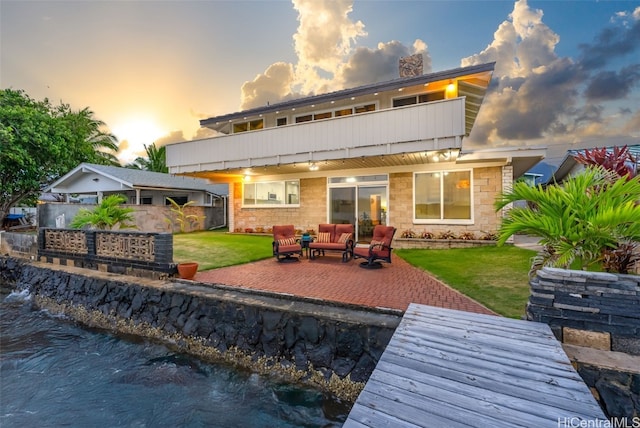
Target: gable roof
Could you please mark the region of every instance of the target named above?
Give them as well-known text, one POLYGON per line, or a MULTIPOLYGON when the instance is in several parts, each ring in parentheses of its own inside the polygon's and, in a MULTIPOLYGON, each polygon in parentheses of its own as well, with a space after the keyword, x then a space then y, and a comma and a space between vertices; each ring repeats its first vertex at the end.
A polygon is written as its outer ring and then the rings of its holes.
POLYGON ((228 184, 211 184, 208 180, 183 176, 178 176, 170 174, 120 167, 86 163, 82 163, 71 171, 50 185, 44 191, 58 193, 53 189, 61 185, 66 181, 74 179, 85 173, 93 173, 98 174, 115 181, 121 183, 123 187, 131 189, 138 188, 173 189, 204 191, 212 194, 215 196, 228 196, 228 184))

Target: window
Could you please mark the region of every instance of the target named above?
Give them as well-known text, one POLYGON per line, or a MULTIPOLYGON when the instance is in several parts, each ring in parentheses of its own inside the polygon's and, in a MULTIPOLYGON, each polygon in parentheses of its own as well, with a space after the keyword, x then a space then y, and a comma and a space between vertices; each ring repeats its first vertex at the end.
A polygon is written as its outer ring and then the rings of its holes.
POLYGON ((332 112, 326 112, 322 113, 314 114, 314 120, 317 120, 331 118, 332 116, 332 112))
POLYGON ((419 95, 418 98, 418 102, 421 103, 430 102, 440 100, 444 100, 445 98, 445 92, 443 91, 439 91, 437 92, 431 92, 424 94, 419 95))
POLYGON ((298 123, 307 122, 312 120, 312 116, 310 113, 309 115, 299 116, 295 118, 295 122, 298 123))
POLYGON ((243 132, 256 130, 263 129, 264 125, 263 119, 252 120, 254 121, 234 123, 233 126, 233 133, 239 133, 243 132))
POLYGON ((375 104, 368 104, 366 105, 354 107, 356 108, 354 109, 356 114, 361 113, 373 111, 375 111, 375 104))
POLYGON ((277 181, 250 183, 244 183, 243 188, 243 206, 271 207, 299 205, 299 194, 300 188, 298 180, 288 180, 286 181, 277 181))
POLYGON ((338 110, 334 112, 335 117, 337 117, 349 115, 353 114, 353 112, 351 108, 348 108, 344 109, 338 110))
POLYGON ((146 197, 141 197, 140 200, 140 204, 145 205, 152 205, 153 201, 153 198, 150 196, 146 197))
POLYGON ((280 117, 282 118, 277 118, 276 122, 276 126, 282 126, 287 125, 287 118, 285 117, 280 117))
POLYGON ((398 98, 393 100, 393 107, 399 107, 408 105, 412 105, 417 103, 416 98, 416 96, 410 96, 412 97, 398 98))
POLYGON ((472 196, 471 171, 439 171, 426 173, 414 173, 414 221, 418 223, 452 222, 456 223, 469 223, 472 219, 472 196))
MULTIPOLYGON (((188 197, 186 196, 172 196, 171 198, 175 203, 179 205, 183 205, 187 203, 188 201, 188 197)), ((165 205, 171 205, 171 202, 167 199, 165 197, 165 205)))
POLYGON ((410 96, 409 97, 397 98, 393 100, 393 107, 399 107, 409 105, 413 105, 419 103, 425 103, 445 99, 445 91, 438 91, 436 92, 430 92, 422 94, 410 96))

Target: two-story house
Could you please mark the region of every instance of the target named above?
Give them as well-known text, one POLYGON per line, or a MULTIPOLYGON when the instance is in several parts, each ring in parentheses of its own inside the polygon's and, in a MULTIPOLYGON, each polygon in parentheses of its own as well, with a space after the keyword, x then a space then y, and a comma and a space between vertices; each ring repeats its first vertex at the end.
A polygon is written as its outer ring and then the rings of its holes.
POLYGON ((167 145, 167 163, 170 173, 208 178, 213 182, 229 182, 229 230, 262 227, 266 229, 278 224, 293 224, 300 230, 316 229, 319 223, 350 223, 355 224, 358 240, 367 240, 375 223, 394 225, 400 232, 409 228, 417 233, 424 231, 484 234, 496 231, 500 217, 492 205, 497 194, 541 159, 545 155, 542 149, 463 151, 463 139, 470 133, 490 82, 495 64, 491 63, 427 74, 423 74, 282 102, 201 120, 201 126, 217 131, 219 135, 210 138, 167 145))

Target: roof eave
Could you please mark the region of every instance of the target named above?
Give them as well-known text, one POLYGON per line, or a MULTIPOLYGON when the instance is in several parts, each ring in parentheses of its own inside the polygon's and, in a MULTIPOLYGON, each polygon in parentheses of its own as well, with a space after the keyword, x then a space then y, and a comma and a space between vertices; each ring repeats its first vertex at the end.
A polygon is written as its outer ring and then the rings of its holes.
POLYGON ((396 79, 388 81, 317 95, 305 97, 251 109, 200 120, 200 126, 204 127, 214 125, 219 122, 224 122, 243 118, 246 116, 255 116, 275 112, 281 110, 304 106, 315 103, 317 104, 333 100, 359 96, 368 95, 376 92, 396 90, 403 87, 443 80, 456 78, 475 73, 489 72, 494 70, 495 62, 453 69, 422 75, 396 79))

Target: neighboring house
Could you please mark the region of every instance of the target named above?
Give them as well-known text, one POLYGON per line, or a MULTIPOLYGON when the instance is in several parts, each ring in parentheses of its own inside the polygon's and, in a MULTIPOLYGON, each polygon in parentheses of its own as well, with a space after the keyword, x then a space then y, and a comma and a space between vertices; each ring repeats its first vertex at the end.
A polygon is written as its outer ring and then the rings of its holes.
MULTIPOLYGON (((134 169, 85 163, 83 163, 47 187, 43 195, 52 194, 63 195, 67 203, 76 202, 72 205, 99 203, 103 197, 113 194, 125 195, 128 199, 127 203, 131 205, 160 206, 164 208, 171 204, 166 198, 170 198, 182 205, 190 200, 195 202, 192 206, 205 208, 209 207, 218 208, 222 215, 213 216, 212 212, 208 212, 208 221, 200 226, 212 227, 226 225, 226 199, 228 195, 228 184, 212 184, 208 180, 134 169)), ((141 227, 146 230, 156 230, 168 228, 161 220, 160 225, 156 224, 152 227, 141 227)), ((43 226, 52 225, 51 219, 39 222, 43 226)), ((140 207, 136 211, 150 213, 149 209, 144 210, 140 207)), ((67 214, 67 223, 71 215, 67 214)), ((57 218, 61 213, 56 213, 57 218)))
MULTIPOLYGON (((556 182, 560 183, 570 176, 574 175, 584 170, 585 166, 577 162, 575 158, 579 154, 584 153, 585 149, 581 149, 577 150, 569 150, 563 159, 552 177, 549 179, 547 184, 551 184, 556 182)), ((629 152, 636 160, 636 171, 640 170, 640 145, 627 145, 629 152)), ((607 151, 613 151, 613 146, 611 147, 607 147, 607 151)))
POLYGON ((495 64, 491 63, 428 74, 423 74, 274 104, 201 120, 201 126, 217 131, 219 135, 210 138, 167 145, 167 165, 171 173, 207 178, 212 181, 229 183, 229 230, 261 227, 269 228, 277 224, 293 224, 300 230, 317 229, 319 223, 353 223, 359 240, 369 239, 374 224, 394 225, 400 233, 404 230, 460 233, 472 232, 478 235, 498 230, 501 215, 495 212, 493 204, 497 195, 544 157, 545 149, 515 149, 463 150, 463 138, 470 133, 490 82, 495 64))

